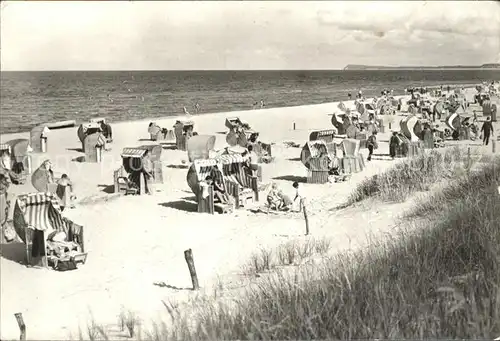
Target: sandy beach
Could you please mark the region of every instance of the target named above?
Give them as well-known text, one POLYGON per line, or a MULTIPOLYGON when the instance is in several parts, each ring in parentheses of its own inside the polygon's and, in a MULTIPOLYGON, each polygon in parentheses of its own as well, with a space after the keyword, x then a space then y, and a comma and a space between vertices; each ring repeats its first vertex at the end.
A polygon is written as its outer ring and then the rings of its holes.
MULTIPOLYGON (((1 339, 17 339, 20 333, 13 313, 22 312, 27 326, 28 339, 66 339, 77 334, 79 325, 84 331, 91 313, 96 320, 105 325, 116 324, 121 307, 137 312, 147 322, 167 314, 161 300, 182 300, 208 292, 221 280, 229 282, 236 277, 251 254, 260 248, 278 245, 291 240, 324 237, 332 239, 332 251, 361 247, 368 242, 367 234, 380 235, 393 231, 398 212, 411 203, 374 207, 369 210, 353 209, 341 214, 329 210, 343 202, 355 186, 365 178, 382 171, 397 162, 374 158, 361 173, 354 174, 348 182, 321 185, 301 183, 310 214, 311 236, 304 237, 304 217, 300 214, 264 215, 241 209, 227 215, 197 214, 193 194, 187 184, 187 152, 164 149, 161 157, 165 165, 165 181, 152 196, 120 196, 109 192, 113 184, 113 171, 121 165, 122 148, 151 144, 147 130, 150 119, 113 124, 113 148, 103 154, 103 163, 96 164, 72 161, 84 154, 77 150, 82 146, 77 137, 77 127, 50 131, 47 154, 33 154, 33 170, 47 158, 52 161, 57 176, 67 172, 75 184, 76 208, 64 211, 65 216, 84 226, 86 252, 90 253, 87 262, 76 271, 60 272, 44 269, 28 268, 21 264, 24 254, 24 244, 2 245, 1 272, 1 339), (183 252, 192 248, 202 291, 190 292, 191 283, 183 252), (168 287, 155 285, 162 282, 168 287)), ((311 131, 333 128, 330 115, 337 110, 338 102, 318 105, 255 110, 192 116, 197 133, 216 135, 216 150, 225 147, 225 118, 237 116, 259 132, 261 142, 272 143, 273 163, 263 165, 263 183, 274 181, 289 195, 293 194, 292 181, 305 182, 306 170, 300 160, 300 152, 311 131), (300 148, 286 147, 285 140, 299 143, 300 148)), ((400 115, 384 116, 386 132, 378 135, 380 153, 388 153, 388 120, 393 120, 391 128, 399 130, 400 115)), ((12 186, 9 191, 11 196, 34 191, 29 180, 24 185, 12 186)), ((1 136, 1 143, 16 138, 29 138, 29 132, 1 136)), ((161 126, 171 128, 177 118, 171 117, 155 121, 161 126)), ((462 141, 491 153, 491 147, 481 147, 479 141, 462 141)), ((367 149, 361 151, 366 157, 367 149)))

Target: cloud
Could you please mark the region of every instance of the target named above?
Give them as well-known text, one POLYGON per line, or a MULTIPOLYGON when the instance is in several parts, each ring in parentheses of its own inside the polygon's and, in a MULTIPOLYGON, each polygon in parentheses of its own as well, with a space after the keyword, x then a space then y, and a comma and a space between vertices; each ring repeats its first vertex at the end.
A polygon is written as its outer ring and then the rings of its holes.
POLYGON ((442 64, 444 58, 462 64, 475 64, 494 61, 499 58, 500 6, 490 2, 423 2, 385 1, 381 2, 341 1, 219 2, 135 2, 11 2, 1 12, 2 69, 200 69, 341 68, 348 63, 393 64, 442 64))

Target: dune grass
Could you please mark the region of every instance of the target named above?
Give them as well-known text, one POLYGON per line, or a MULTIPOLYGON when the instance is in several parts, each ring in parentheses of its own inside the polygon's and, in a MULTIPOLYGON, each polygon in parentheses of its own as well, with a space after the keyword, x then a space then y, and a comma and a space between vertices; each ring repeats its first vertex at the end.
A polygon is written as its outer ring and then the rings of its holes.
POLYGON ((378 242, 370 251, 339 255, 326 262, 314 278, 308 271, 298 270, 295 280, 284 276, 271 276, 230 306, 222 303, 206 309, 201 307, 193 319, 180 319, 157 340, 182 336, 183 340, 220 339, 329 339, 382 338, 494 338, 500 336, 500 197, 496 191, 500 180, 500 159, 497 158, 482 169, 450 186, 410 213, 414 216, 434 215, 434 219, 414 220, 409 224, 425 224, 426 229, 410 226, 388 241, 378 242), (439 208, 434 208, 436 198, 439 208))
MULTIPOLYGON (((492 339, 500 336, 500 196, 496 189, 500 184, 500 158, 497 157, 466 176, 454 180, 450 185, 421 203, 407 215, 407 225, 389 239, 375 242, 364 252, 345 253, 329 258, 313 270, 309 267, 299 267, 293 275, 279 273, 264 277, 245 294, 230 301, 198 305, 194 315, 177 315, 170 325, 162 323, 143 339, 155 340, 207 340, 346 339, 385 338, 389 339, 426 338, 492 339)), ((300 255, 292 246, 284 246, 276 253, 279 264, 293 264, 300 255)), ((263 252, 257 257, 264 266, 259 266, 260 271, 266 271, 271 263, 269 253, 263 252)), ((395 190, 385 187, 381 196, 382 200, 395 190)), ((416 175, 408 174, 401 177, 404 181, 416 175)), ((460 156, 456 149, 447 156, 460 156)), ((316 244, 316 252, 324 249, 316 244)), ((427 176, 438 176, 431 171, 427 176)), ((403 184, 408 189, 412 189, 409 184, 403 184)))
POLYGON ((411 158, 402 160, 386 171, 369 178, 361 182, 349 197, 346 203, 338 208, 345 208, 370 197, 376 197, 383 201, 398 202, 403 202, 411 195, 416 192, 429 190, 431 185, 443 179, 467 175, 469 171, 477 160, 477 155, 471 155, 466 148, 457 147, 447 148, 441 151, 437 150, 431 150, 430 152, 411 158))

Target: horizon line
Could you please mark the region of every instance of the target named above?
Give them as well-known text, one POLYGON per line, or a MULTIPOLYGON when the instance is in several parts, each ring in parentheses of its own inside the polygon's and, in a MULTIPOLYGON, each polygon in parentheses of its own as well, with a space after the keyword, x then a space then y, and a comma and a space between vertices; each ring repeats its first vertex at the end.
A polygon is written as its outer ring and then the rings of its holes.
POLYGON ((58 69, 52 70, 48 69, 8 70, 0 70, 0 73, 15 72, 270 72, 295 71, 299 72, 310 71, 343 71, 347 72, 358 71, 392 71, 391 69, 397 70, 428 69, 451 69, 455 68, 462 69, 487 70, 500 70, 500 67, 488 67, 464 65, 438 66, 377 66, 353 64, 353 66, 362 66, 367 68, 365 69, 346 69, 347 66, 343 68, 319 69, 230 69, 232 70, 224 69, 66 69, 68 70, 58 69))

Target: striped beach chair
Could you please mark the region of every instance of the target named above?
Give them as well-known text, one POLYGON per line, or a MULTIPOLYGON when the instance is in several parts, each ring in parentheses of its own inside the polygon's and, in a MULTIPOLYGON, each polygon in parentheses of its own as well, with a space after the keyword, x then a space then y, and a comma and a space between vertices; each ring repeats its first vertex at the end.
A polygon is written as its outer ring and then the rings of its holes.
POLYGON ((224 185, 228 194, 234 199, 235 207, 238 208, 246 206, 249 201, 255 202, 259 200, 258 180, 256 176, 248 174, 244 166, 248 159, 238 154, 225 154, 212 159, 204 160, 195 160, 189 169, 187 177, 188 184, 192 190, 197 196, 199 212, 204 212, 213 213, 213 210, 205 210, 206 203, 200 202, 206 200, 213 200, 213 198, 207 198, 211 195, 201 195, 203 188, 199 185, 204 182, 207 176, 211 175, 216 165, 222 175, 224 185))
POLYGON ((48 265, 56 269, 63 265, 66 267, 76 268, 80 263, 84 264, 88 256, 84 251, 83 227, 62 216, 59 205, 58 200, 54 194, 38 192, 19 196, 17 197, 14 208, 13 220, 14 228, 17 234, 26 246, 26 263, 29 265, 39 264, 48 265), (70 252, 62 254, 52 252, 54 245, 48 238, 55 232, 64 232, 66 236, 65 242, 68 242, 71 248, 70 252))

